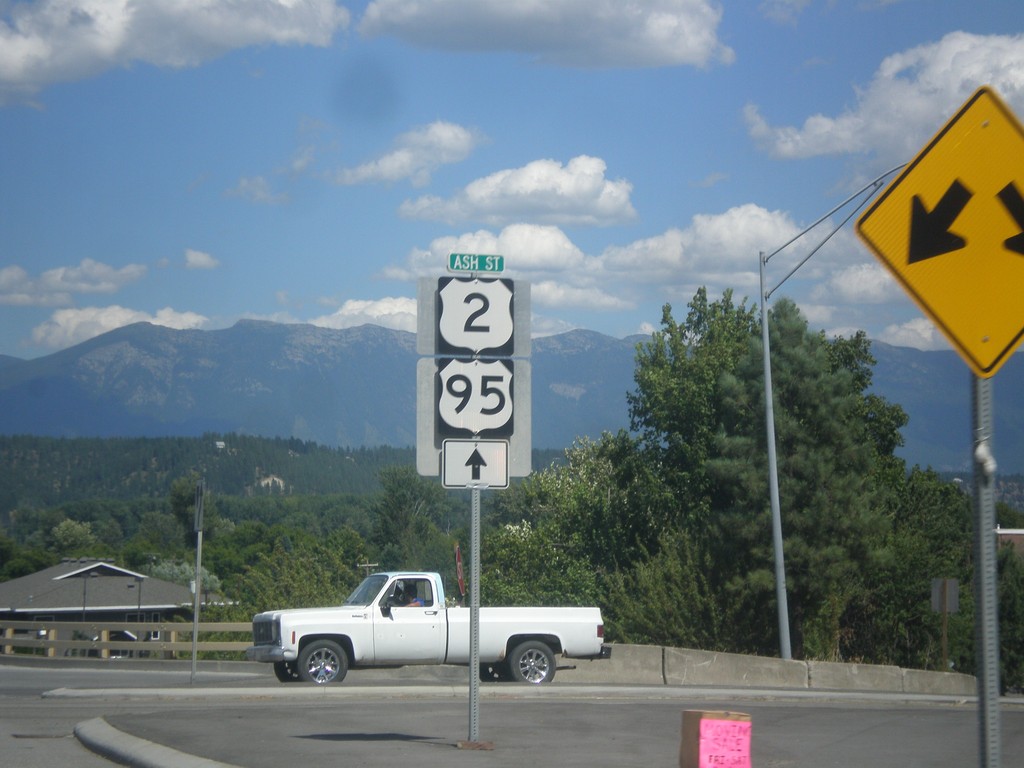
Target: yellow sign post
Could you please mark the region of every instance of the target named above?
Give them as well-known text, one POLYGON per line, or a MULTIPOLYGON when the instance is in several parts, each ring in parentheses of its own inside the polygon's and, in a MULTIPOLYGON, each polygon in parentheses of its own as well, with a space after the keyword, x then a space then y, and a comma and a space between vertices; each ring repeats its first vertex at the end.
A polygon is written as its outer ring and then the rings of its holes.
POLYGON ((972 96, 858 220, 856 230, 861 239, 897 279, 922 310, 936 324, 974 372, 983 379, 993 376, 1024 338, 1024 128, 993 90, 983 86, 972 96))

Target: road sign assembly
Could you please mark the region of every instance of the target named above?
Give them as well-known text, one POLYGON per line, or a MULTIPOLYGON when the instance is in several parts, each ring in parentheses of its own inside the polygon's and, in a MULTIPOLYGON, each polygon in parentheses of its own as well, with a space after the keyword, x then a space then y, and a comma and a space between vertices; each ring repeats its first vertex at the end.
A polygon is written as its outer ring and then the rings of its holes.
MULTIPOLYGON (((507 475, 523 477, 531 473, 531 372, 529 360, 530 297, 529 284, 502 278, 471 275, 420 279, 418 290, 417 352, 426 356, 417 363, 417 471, 423 475, 445 475, 457 459, 446 456, 448 450, 459 450, 453 440, 507 440, 507 475)), ((460 264, 473 263, 472 255, 452 254, 460 264)), ((495 257, 479 256, 479 261, 495 257)))
MULTIPOLYGON (((531 473, 531 382, 529 361, 530 321, 529 284, 499 278, 475 276, 420 279, 417 294, 417 352, 423 356, 417 364, 417 472, 425 476, 441 475, 443 487, 471 490, 470 670, 480 668, 480 494, 484 488, 508 488, 509 476, 525 477, 531 473)), ((501 272, 505 264, 499 255, 449 254, 448 271, 501 272)), ((479 674, 469 674, 469 744, 479 744, 479 674)))
POLYGON ((999 768, 1001 750, 997 573, 995 493, 996 462, 993 453, 992 377, 1024 340, 1024 126, 991 88, 979 88, 858 220, 858 235, 934 322, 973 371, 972 384, 974 490, 975 646, 979 728, 979 765, 983 768, 999 768))
POLYGON ((858 235, 945 336, 979 377, 991 377, 1024 339, 1024 127, 990 87, 979 88, 861 217, 856 226, 858 235))

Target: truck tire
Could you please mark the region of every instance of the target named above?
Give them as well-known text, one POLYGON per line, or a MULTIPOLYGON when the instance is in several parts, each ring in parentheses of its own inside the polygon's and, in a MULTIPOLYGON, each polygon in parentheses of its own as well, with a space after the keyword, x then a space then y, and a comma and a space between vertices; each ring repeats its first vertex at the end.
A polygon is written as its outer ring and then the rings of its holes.
POLYGON ((303 681, 310 682, 319 685, 324 685, 336 682, 341 682, 347 674, 349 662, 347 654, 337 643, 329 640, 315 640, 306 645, 300 653, 298 661, 298 674, 303 681))
POLYGON ((521 643, 513 649, 507 660, 508 667, 512 680, 523 683, 538 684, 549 683, 555 678, 556 664, 554 655, 550 648, 543 642, 534 640, 529 640, 521 643))
POLYGON ((273 663, 273 667, 276 678, 282 683, 297 682, 301 679, 295 662, 282 661, 273 663))

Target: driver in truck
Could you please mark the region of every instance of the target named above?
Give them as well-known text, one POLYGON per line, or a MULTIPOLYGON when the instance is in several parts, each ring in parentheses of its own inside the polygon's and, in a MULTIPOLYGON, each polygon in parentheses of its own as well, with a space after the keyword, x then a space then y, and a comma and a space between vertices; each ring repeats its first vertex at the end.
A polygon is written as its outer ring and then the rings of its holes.
POLYGON ((412 580, 406 580, 397 582, 395 593, 395 599, 397 606, 404 607, 421 607, 425 605, 424 601, 418 597, 416 583, 412 580))

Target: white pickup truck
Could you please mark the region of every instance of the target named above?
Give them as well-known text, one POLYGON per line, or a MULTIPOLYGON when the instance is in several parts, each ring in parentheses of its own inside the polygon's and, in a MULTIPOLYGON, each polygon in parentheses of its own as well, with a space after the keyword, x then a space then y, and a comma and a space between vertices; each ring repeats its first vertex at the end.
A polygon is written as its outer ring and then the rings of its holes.
MULTIPOLYGON (((470 657, 470 608, 446 607, 442 577, 429 572, 389 572, 369 575, 338 607, 266 611, 253 617, 254 644, 245 651, 249 660, 271 663, 280 682, 305 681, 322 685, 343 680, 350 667, 390 667, 404 665, 450 664, 468 665, 470 657)), ((599 608, 557 608, 513 607, 480 609, 480 670, 499 678, 536 684, 551 682, 556 672, 556 653, 568 658, 594 659, 610 657, 611 647, 603 643, 603 625, 599 608)))

